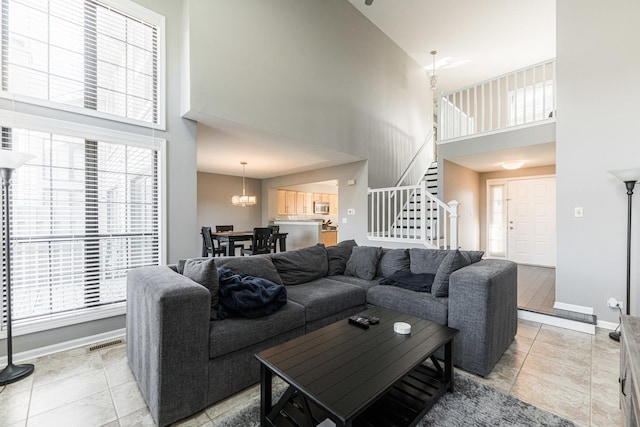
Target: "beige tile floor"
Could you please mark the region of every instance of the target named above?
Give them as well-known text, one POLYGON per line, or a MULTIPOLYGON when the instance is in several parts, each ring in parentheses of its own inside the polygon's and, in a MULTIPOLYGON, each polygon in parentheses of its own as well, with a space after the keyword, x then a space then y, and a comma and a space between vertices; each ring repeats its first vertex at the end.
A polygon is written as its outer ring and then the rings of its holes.
MULTIPOLYGON (((622 423, 618 400, 619 345, 608 338, 608 331, 598 329, 596 336, 520 320, 517 338, 487 378, 472 377, 499 390, 585 426, 616 426, 622 423)), ((33 426, 83 426, 153 426, 152 420, 127 364, 124 344, 88 354, 84 349, 71 350, 35 360, 36 370, 33 375, 17 383, 8 385, 0 393, 0 426, 16 427, 33 426)), ((215 426, 217 419, 228 411, 235 410, 259 399, 259 390, 256 385, 177 424, 186 427, 215 426)))

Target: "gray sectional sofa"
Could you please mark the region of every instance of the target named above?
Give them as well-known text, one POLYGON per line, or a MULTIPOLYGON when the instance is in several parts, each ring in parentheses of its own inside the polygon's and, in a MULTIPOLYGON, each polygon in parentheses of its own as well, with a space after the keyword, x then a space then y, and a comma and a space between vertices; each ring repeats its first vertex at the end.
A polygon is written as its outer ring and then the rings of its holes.
POLYGON ((290 252, 249 257, 228 257, 186 260, 173 266, 155 266, 130 270, 127 281, 127 355, 130 366, 155 421, 161 427, 190 415, 259 381, 259 365, 253 354, 359 312, 372 305, 385 307, 450 326, 461 331, 456 337, 454 363, 460 368, 482 376, 487 375, 515 337, 517 326, 517 272, 515 263, 501 260, 480 260, 482 253, 423 249, 386 249, 357 245, 353 241, 326 248, 322 244, 290 252), (226 267, 235 272, 262 278, 286 286, 286 304, 271 314, 257 318, 235 317, 219 320, 218 279, 216 267, 226 267), (411 279, 410 285, 395 281, 398 271, 411 279))

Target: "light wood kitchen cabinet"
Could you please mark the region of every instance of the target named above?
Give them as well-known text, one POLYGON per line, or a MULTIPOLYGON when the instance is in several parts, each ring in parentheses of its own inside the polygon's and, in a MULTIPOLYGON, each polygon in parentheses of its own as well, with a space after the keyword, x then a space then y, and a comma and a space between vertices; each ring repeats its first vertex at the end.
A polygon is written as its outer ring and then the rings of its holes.
POLYGON ((336 194, 329 194, 330 212, 331 215, 338 215, 338 195, 336 194))
POLYGON ((337 245, 337 231, 322 231, 322 243, 326 246, 333 246, 337 245))
POLYGON ((297 192, 296 197, 296 210, 298 214, 313 214, 313 193, 301 192, 297 192))
POLYGON ((299 192, 288 190, 278 190, 278 214, 297 214, 296 204, 297 194, 299 192))
POLYGON ((314 214, 314 201, 329 203, 330 215, 338 215, 338 194, 304 192, 281 189, 277 189, 277 209, 279 215, 310 215, 314 214))
POLYGON ((314 201, 329 202, 329 196, 331 196, 327 193, 313 193, 313 197, 314 201))

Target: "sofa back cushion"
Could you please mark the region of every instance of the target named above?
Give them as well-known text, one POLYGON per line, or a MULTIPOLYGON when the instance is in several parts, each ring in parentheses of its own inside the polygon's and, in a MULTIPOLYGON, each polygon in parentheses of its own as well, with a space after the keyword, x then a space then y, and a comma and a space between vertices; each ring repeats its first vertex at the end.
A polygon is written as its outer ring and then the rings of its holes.
POLYGON ((219 301, 219 278, 217 272, 217 268, 213 258, 202 258, 200 259, 188 259, 184 261, 183 270, 183 275, 207 288, 211 294, 211 307, 215 309, 218 305, 219 301))
POLYGON ((434 279, 431 291, 432 295, 439 297, 447 297, 449 290, 449 276, 455 271, 466 266, 471 264, 471 260, 468 254, 465 254, 456 249, 449 251, 438 268, 434 279))
POLYGON ((353 248, 351 255, 346 263, 345 275, 358 277, 367 280, 372 280, 376 275, 378 263, 382 253, 382 247, 359 246, 353 248))
POLYGON ((484 254, 484 251, 483 251, 477 250, 479 251, 461 251, 461 253, 468 255, 470 259, 472 264, 481 261, 484 254))
POLYGON ((353 247, 357 246, 357 243, 353 240, 347 240, 339 243, 335 246, 326 247, 328 266, 327 276, 343 275, 345 271, 347 262, 351 254, 353 247))
POLYGON ((449 251, 445 250, 433 249, 413 248, 409 249, 410 259, 410 271, 415 274, 427 273, 436 274, 437 271, 442 262, 448 254, 449 251))
POLYGON ((234 273, 247 275, 266 279, 277 284, 283 284, 283 281, 271 260, 269 255, 255 255, 248 257, 224 257, 210 258, 215 259, 216 267, 225 267, 233 271, 234 273))
POLYGON ((271 259, 281 278, 284 285, 294 285, 309 282, 323 277, 327 275, 328 265, 327 252, 324 245, 320 243, 313 246, 296 250, 272 254, 271 259))
POLYGON ((409 251, 406 249, 393 249, 383 248, 382 255, 378 263, 376 275, 387 278, 391 277, 395 273, 399 271, 404 271, 409 272, 410 268, 410 262, 409 251))

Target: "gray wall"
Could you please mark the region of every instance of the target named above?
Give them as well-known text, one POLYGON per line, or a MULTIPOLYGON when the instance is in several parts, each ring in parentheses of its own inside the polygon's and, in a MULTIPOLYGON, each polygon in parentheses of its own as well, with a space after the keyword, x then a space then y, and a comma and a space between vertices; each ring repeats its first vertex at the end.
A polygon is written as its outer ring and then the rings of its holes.
MULTIPOLYGON (((174 260, 191 256, 199 243, 198 236, 193 231, 196 227, 196 127, 194 122, 181 118, 179 113, 180 95, 180 48, 182 27, 181 22, 181 3, 173 0, 137 0, 136 2, 166 17, 166 101, 167 113, 166 118, 167 132, 155 131, 156 136, 167 140, 166 199, 165 203, 167 223, 167 260, 174 260)), ((125 324, 125 316, 109 318, 27 335, 14 336, 14 354, 25 351, 123 328, 125 324)), ((152 135, 150 130, 66 112, 46 111, 46 116, 147 135, 152 135)), ((47 109, 16 104, 16 110, 33 113, 45 111, 47 109)), ((5 340, 0 340, 0 355, 6 355, 5 340)), ((13 105, 5 103, 0 104, 2 108, 11 109, 13 105)))
POLYGON ((215 126, 224 121, 260 130, 296 141, 350 154, 369 161, 369 185, 373 187, 393 185, 422 143, 426 140, 432 129, 432 96, 425 71, 373 24, 345 0, 267 0, 189 0, 184 3, 189 12, 190 73, 188 77, 189 99, 183 113, 215 126))
MULTIPOLYGON (((640 73, 640 2, 624 0, 609 3, 598 0, 564 0, 557 2, 557 143, 557 215, 558 245, 556 299, 560 302, 594 308, 598 319, 617 323, 618 313, 605 305, 609 296, 625 301, 626 277, 626 218, 627 198, 624 185, 606 171, 640 167, 640 147, 637 121, 640 116, 640 85, 637 80, 640 73), (575 206, 584 207, 584 218, 572 217, 575 206), (599 54, 602 60, 594 60, 599 54)), ((639 314, 640 277, 637 260, 640 255, 640 207, 637 194, 634 203, 632 250, 632 314, 639 314)))
POLYGON ((180 113, 181 91, 181 60, 182 38, 186 31, 183 25, 181 3, 174 0, 134 0, 138 3, 164 16, 166 32, 166 132, 155 132, 160 137, 167 139, 167 199, 165 204, 167 216, 167 262, 188 257, 199 238, 190 232, 197 227, 196 218, 196 190, 197 186, 196 171, 196 125, 193 121, 182 118, 180 113))
POLYGON ((289 186, 338 179, 339 195, 338 204, 339 208, 338 235, 339 240, 355 239, 359 245, 366 245, 368 241, 367 237, 367 168, 367 162, 363 161, 334 167, 319 169, 314 171, 284 176, 262 180, 262 195, 265 201, 268 199, 268 204, 262 203, 262 218, 265 223, 270 219, 269 206, 277 205, 277 189, 289 186), (346 184, 349 179, 355 179, 356 183, 352 186, 346 184), (347 209, 355 209, 355 215, 347 215, 347 209), (343 223, 345 217, 347 222, 343 223))
MULTIPOLYGON (((245 179, 246 192, 257 196, 257 204, 253 206, 239 207, 233 206, 230 200, 232 195, 241 194, 242 186, 242 177, 231 176, 198 172, 197 177, 197 224, 198 233, 201 226, 210 226, 214 230, 216 225, 234 225, 234 230, 241 231, 250 230, 267 224, 262 221, 262 208, 263 198, 261 194, 261 180, 248 178, 245 179)), ((198 244, 198 254, 201 249, 198 244)))
POLYGON ((443 168, 442 176, 443 188, 443 196, 442 200, 446 203, 455 200, 459 202, 458 211, 458 246, 465 250, 479 250, 479 222, 480 196, 479 173, 477 172, 449 161, 443 161, 443 168))

